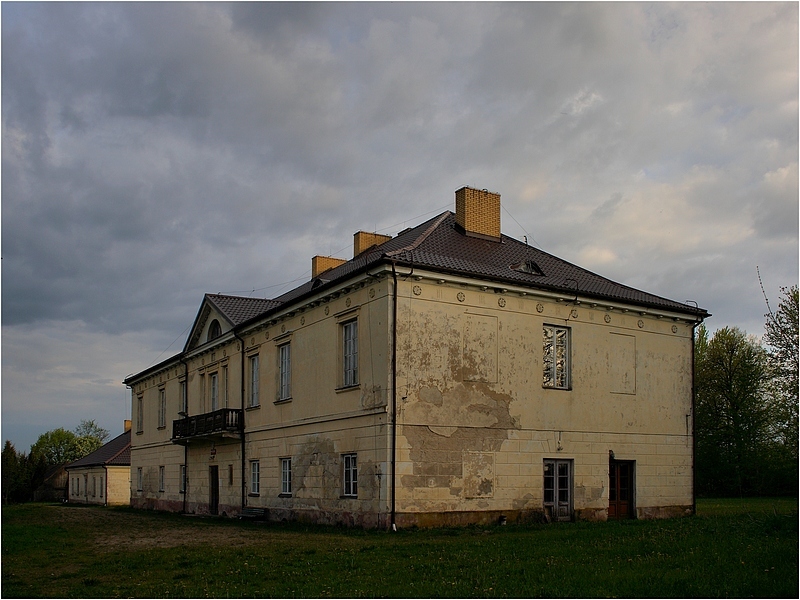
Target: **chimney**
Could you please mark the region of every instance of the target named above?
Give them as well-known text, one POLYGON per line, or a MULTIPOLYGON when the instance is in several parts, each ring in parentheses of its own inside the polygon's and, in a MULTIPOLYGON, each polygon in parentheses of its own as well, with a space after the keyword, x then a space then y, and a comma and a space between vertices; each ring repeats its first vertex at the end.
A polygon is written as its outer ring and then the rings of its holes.
POLYGON ((464 231, 466 235, 500 242, 501 236, 500 213, 500 195, 486 190, 480 190, 468 187, 463 187, 455 192, 456 198, 456 222, 464 231))
POLYGON ((125 433, 131 430, 132 425, 132 421, 130 419, 126 419, 125 421, 124 419, 124 433, 125 433))
POLYGON ((355 257, 373 246, 381 244, 392 239, 391 236, 361 231, 359 231, 354 234, 354 248, 353 255, 355 257))
POLYGON ((347 262, 346 260, 336 258, 317 255, 317 256, 312 257, 312 279, 327 271, 347 262))

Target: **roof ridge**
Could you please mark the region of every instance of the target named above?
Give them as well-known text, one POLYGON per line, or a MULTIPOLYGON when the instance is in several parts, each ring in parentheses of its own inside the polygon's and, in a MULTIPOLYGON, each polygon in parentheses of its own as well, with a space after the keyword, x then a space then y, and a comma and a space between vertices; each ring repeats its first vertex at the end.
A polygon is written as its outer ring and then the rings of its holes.
POLYGON ((446 218, 453 214, 449 209, 433 219, 433 223, 412 243, 402 248, 385 253, 387 257, 391 257, 396 256, 404 252, 410 252, 414 250, 426 240, 441 224, 446 218))

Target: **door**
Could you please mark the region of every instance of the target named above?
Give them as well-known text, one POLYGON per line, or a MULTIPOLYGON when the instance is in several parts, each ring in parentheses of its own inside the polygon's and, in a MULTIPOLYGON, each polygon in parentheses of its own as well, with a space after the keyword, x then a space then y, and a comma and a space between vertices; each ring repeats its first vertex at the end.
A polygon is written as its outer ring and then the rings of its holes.
POLYGON ((609 466, 609 498, 608 519, 623 519, 632 518, 634 505, 633 500, 633 483, 634 461, 618 461, 611 458, 609 466))
POLYGON ((572 517, 572 460, 544 459, 544 503, 545 511, 552 520, 559 521, 570 521, 572 517))
POLYGON ((209 466, 209 513, 213 515, 217 515, 219 511, 219 478, 218 465, 209 466))

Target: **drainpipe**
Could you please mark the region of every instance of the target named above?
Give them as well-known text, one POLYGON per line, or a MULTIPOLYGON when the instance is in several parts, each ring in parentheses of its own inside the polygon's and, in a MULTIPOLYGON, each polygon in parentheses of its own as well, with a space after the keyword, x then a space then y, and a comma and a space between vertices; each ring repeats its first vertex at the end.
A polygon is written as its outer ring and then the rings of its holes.
POLYGON ((241 348, 240 373, 240 392, 241 420, 240 424, 241 432, 241 508, 243 512, 246 505, 246 483, 245 479, 246 473, 246 464, 245 425, 245 341, 234 330, 233 333, 236 339, 239 341, 241 348))
MULTIPOLYGON (((184 488, 183 495, 183 506, 182 511, 185 515, 187 511, 188 481, 188 440, 186 440, 184 444, 184 481, 182 483, 184 488)), ((188 383, 188 363, 182 358, 180 358, 180 362, 184 365, 184 391, 186 399, 186 405, 185 407, 187 410, 184 414, 184 419, 188 418, 188 393, 189 388, 188 383)), ((181 402, 183 402, 184 398, 181 398, 181 402)))
POLYGON ((396 532, 396 439, 397 421, 396 417, 397 411, 397 393, 396 389, 397 375, 396 363, 397 355, 397 314, 398 292, 398 285, 395 261, 392 261, 393 292, 392 295, 393 300, 392 337, 392 349, 391 353, 392 359, 392 369, 391 376, 392 380, 391 449, 391 530, 396 532))
POLYGON ((692 423, 691 433, 692 437, 692 514, 696 516, 696 437, 695 433, 696 411, 696 385, 695 376, 696 378, 695 367, 696 362, 695 351, 695 329, 702 323, 702 319, 692 324, 691 345, 691 401, 692 423))

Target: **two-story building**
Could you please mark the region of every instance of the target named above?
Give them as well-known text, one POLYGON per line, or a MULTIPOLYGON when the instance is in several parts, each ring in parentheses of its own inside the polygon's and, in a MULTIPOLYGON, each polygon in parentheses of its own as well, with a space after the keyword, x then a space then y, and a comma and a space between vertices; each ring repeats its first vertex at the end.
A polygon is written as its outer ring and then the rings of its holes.
POLYGON ((456 207, 394 237, 356 232, 352 260, 314 256, 310 280, 275 300, 207 294, 203 300, 182 353, 125 380, 132 392, 131 504, 136 507, 236 516, 246 507, 263 508, 270 519, 301 519, 381 527, 537 519, 660 517, 687 514, 693 510, 693 331, 708 312, 616 283, 500 233, 500 195, 467 187, 456 191, 456 207))

